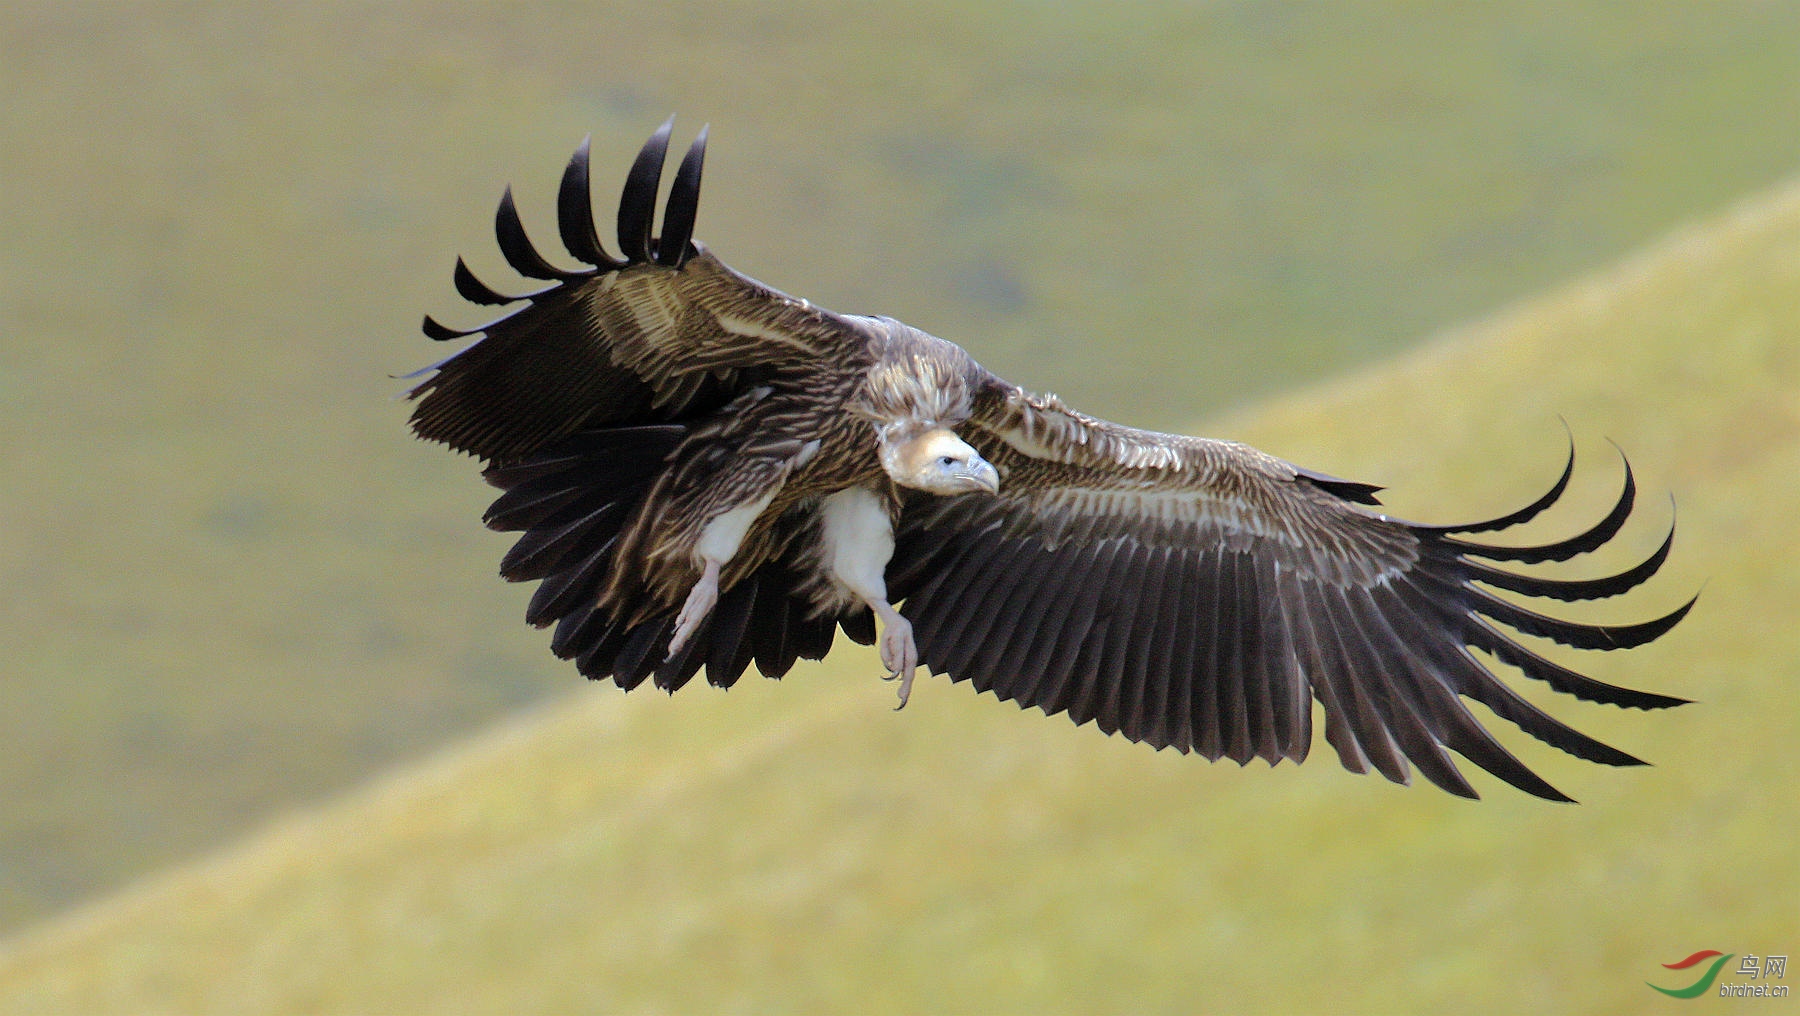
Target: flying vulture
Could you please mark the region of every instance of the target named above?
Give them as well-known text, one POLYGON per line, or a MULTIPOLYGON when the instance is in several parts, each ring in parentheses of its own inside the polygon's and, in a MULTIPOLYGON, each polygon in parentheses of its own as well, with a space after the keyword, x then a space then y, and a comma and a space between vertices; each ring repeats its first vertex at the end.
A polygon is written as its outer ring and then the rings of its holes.
POLYGON ((566 167, 557 204, 561 240, 581 269, 562 268, 532 246, 508 188, 495 217, 500 253, 519 274, 548 284, 516 297, 488 287, 459 258, 453 284, 471 302, 518 309, 467 332, 424 319, 431 339, 481 338, 416 375, 415 433, 485 460, 484 479, 504 491, 484 516, 491 529, 523 532, 499 568, 509 581, 539 580, 525 620, 554 629, 550 648, 590 678, 676 690, 704 668, 712 685, 731 687, 752 663, 771 679, 828 652, 837 631, 878 651, 904 705, 918 665, 1015 702, 1155 746, 1238 761, 1306 758, 1315 697, 1343 766, 1409 783, 1411 765, 1449 793, 1477 797, 1446 748, 1533 796, 1569 801, 1499 744, 1465 706, 1466 697, 1560 750, 1608 766, 1643 763, 1552 718, 1505 685, 1473 649, 1576 698, 1649 710, 1685 701, 1599 682, 1543 657, 1503 629, 1591 650, 1635 647, 1669 631, 1693 603, 1644 624, 1579 624, 1529 610, 1518 598, 1581 600, 1619 595, 1651 577, 1667 558, 1674 531, 1645 562, 1611 577, 1569 581, 1524 575, 1498 566, 1567 560, 1611 541, 1635 503, 1629 464, 1616 506, 1587 532, 1543 546, 1495 545, 1471 538, 1527 523, 1564 494, 1574 457, 1545 496, 1511 514, 1469 525, 1419 525, 1377 512, 1376 487, 1303 469, 1239 443, 1143 431, 1096 419, 988 373, 960 347, 890 318, 837 314, 739 275, 692 238, 707 134, 703 128, 675 173, 658 231, 653 223, 672 117, 643 146, 625 180, 616 226, 621 259, 604 250, 592 214, 586 140, 566 167))

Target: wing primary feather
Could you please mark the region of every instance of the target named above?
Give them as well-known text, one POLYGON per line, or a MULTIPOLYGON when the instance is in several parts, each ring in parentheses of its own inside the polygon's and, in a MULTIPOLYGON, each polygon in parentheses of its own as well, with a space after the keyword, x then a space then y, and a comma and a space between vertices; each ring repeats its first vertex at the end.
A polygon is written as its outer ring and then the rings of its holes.
POLYGON ((1460 674, 1458 692, 1487 706, 1495 715, 1512 723, 1519 729, 1540 741, 1573 756, 1596 763, 1620 767, 1648 765, 1644 761, 1581 732, 1550 716, 1498 680, 1466 649, 1457 647, 1447 658, 1446 666, 1457 670, 1460 674))
POLYGON ((1395 740, 1394 718, 1382 699, 1373 694, 1372 684, 1379 681, 1379 662, 1364 656, 1365 646, 1351 637, 1356 634, 1342 607, 1332 601, 1335 589, 1320 586, 1321 618, 1329 635, 1327 648, 1336 658, 1342 683, 1342 697, 1350 710, 1347 717, 1351 731, 1361 745, 1367 758, 1384 777, 1397 784, 1410 785, 1411 774, 1404 750, 1395 740))
POLYGON ((1461 692, 1490 708, 1495 715, 1512 723, 1522 731, 1542 742, 1573 756, 1596 763, 1619 767, 1647 765, 1644 761, 1581 732, 1550 716, 1497 680, 1468 652, 1459 648, 1457 655, 1466 675, 1467 689, 1461 692))
POLYGON ((533 246, 525 230, 517 210, 512 191, 508 185, 496 211, 495 222, 496 237, 503 257, 514 270, 524 277, 552 281, 562 281, 580 277, 579 273, 566 272, 550 264, 533 246))
MULTIPOLYGON (((1450 697, 1440 687, 1436 710, 1429 690, 1432 680, 1417 673, 1413 652, 1392 638, 1376 613, 1367 590, 1337 590, 1341 619, 1348 637, 1345 641, 1357 663, 1362 686, 1384 721, 1384 726, 1409 760, 1435 785, 1457 796, 1475 800, 1480 797, 1443 749, 1446 734, 1441 707, 1443 699, 1450 697)), ((1483 759, 1471 759, 1484 768, 1489 768, 1483 759)), ((1497 757, 1488 761, 1501 765, 1497 757)))
POLYGON ((1464 671, 1464 687, 1458 691, 1484 704, 1497 715, 1538 740, 1573 756, 1596 763, 1619 767, 1648 765, 1644 761, 1581 732, 1547 714, 1498 680, 1465 649, 1456 646, 1456 660, 1464 671))
MULTIPOLYGON (((462 330, 449 328, 436 321, 431 315, 427 314, 423 318, 421 330, 427 337, 435 341, 448 341, 479 333, 484 329, 479 328, 462 330)), ((431 366, 427 370, 439 368, 449 361, 447 359, 431 366)))
POLYGON ((1530 504, 1511 513, 1481 522, 1456 525, 1432 526, 1414 526, 1415 531, 1442 534, 1466 534, 1497 531, 1523 524, 1535 518, 1558 501, 1566 490, 1571 479, 1575 462, 1575 447, 1571 436, 1565 468, 1556 483, 1542 496, 1530 504))
POLYGON ((624 265, 605 250, 598 236, 592 207, 590 181, 590 158, 591 136, 585 136, 571 158, 562 178, 557 201, 559 233, 566 250, 578 260, 604 270, 614 270, 624 265))
MULTIPOLYGON (((480 344, 478 342, 424 366, 393 377, 397 380, 414 380, 435 373, 480 344)), ((433 381, 429 378, 404 393, 409 398, 415 398, 433 381)), ((427 317, 428 324, 425 330, 429 336, 431 326, 436 324, 427 317)))
POLYGON ((1599 681, 1551 661, 1532 650, 1513 641, 1481 617, 1469 615, 1464 618, 1464 637, 1470 646, 1491 653, 1503 663, 1516 667, 1527 676, 1547 683, 1552 689, 1584 700, 1630 708, 1659 709, 1688 704, 1690 700, 1626 688, 1599 681))
POLYGON ((667 199, 660 238, 657 242, 656 259, 659 264, 679 269, 694 251, 691 241, 696 218, 704 158, 709 125, 703 125, 679 166, 667 199))
POLYGON ((1545 597, 1567 602, 1614 597, 1635 588, 1657 573, 1665 562, 1672 548, 1674 529, 1673 525, 1658 549, 1641 563, 1615 575, 1583 580, 1556 580, 1516 574, 1465 559, 1459 564, 1468 577, 1499 588, 1527 595, 1545 597))
POLYGON ((1583 624, 1552 617, 1529 610, 1473 587, 1460 586, 1475 612, 1527 634, 1546 638, 1575 648, 1610 650, 1636 647, 1660 637, 1686 616, 1697 600, 1697 596, 1669 613, 1648 621, 1626 625, 1583 624))
POLYGON ((674 120, 673 115, 654 132, 638 154, 629 172, 621 195, 618 220, 618 238, 621 251, 629 262, 649 262, 652 256, 651 244, 656 201, 662 169, 674 120))
POLYGON ((1337 753, 1344 769, 1364 775, 1371 769, 1371 762, 1352 727, 1351 703, 1337 661, 1324 642, 1325 633, 1318 622, 1323 607, 1314 601, 1315 584, 1290 571, 1284 576, 1288 591, 1285 600, 1294 606, 1293 618, 1296 622, 1297 646, 1305 652, 1306 658, 1303 662, 1311 689, 1322 705, 1326 721, 1325 738, 1337 753))
POLYGON ((1415 587, 1398 587, 1391 591, 1393 620, 1405 617, 1414 636, 1409 643, 1430 661, 1449 690, 1479 702, 1530 735, 1565 752, 1590 761, 1617 766, 1644 764, 1639 760, 1562 723, 1522 698, 1458 643, 1443 637, 1452 630, 1451 622, 1439 616, 1441 609, 1415 587))
POLYGON ((1619 531, 1630 514, 1635 501, 1635 482, 1630 465, 1626 460, 1623 489, 1617 503, 1606 516, 1587 531, 1565 540, 1536 547, 1509 547, 1486 545, 1445 537, 1443 543, 1463 553, 1493 560, 1501 560, 1528 564, 1566 560, 1591 551, 1610 541, 1619 531))
POLYGON ((467 266, 463 258, 458 256, 453 273, 453 284, 459 295, 470 302, 482 305, 500 306, 520 301, 526 297, 504 295, 494 290, 477 278, 467 266))

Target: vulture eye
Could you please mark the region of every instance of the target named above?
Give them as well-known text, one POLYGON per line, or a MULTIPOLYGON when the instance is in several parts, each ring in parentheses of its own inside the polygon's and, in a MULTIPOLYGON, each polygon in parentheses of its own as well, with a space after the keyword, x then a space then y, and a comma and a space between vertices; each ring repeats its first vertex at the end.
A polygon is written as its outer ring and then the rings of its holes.
POLYGON ((956 464, 956 460, 950 456, 942 456, 939 461, 939 465, 944 468, 951 468, 956 464))

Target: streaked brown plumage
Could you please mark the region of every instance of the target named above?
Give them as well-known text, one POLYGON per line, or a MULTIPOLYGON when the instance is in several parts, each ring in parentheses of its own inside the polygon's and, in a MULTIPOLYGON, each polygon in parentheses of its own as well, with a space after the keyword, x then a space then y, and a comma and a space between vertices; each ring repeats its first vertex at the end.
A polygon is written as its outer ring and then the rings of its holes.
POLYGON ((495 219, 502 254, 520 274, 552 284, 520 298, 495 293, 457 261, 456 289, 474 303, 525 306, 480 329, 460 333, 425 319, 431 338, 484 337, 425 371, 412 421, 417 434, 488 460, 484 477, 505 491, 484 518, 490 527, 524 533, 500 566, 508 580, 542 580, 526 614, 532 625, 556 625, 551 648, 589 677, 678 689, 704 666, 712 684, 731 686, 753 661, 769 677, 826 654, 838 627, 858 643, 876 643, 905 693, 916 662, 1004 698, 1153 745, 1237 760, 1304 760, 1311 742, 1311 700, 1322 703, 1328 739, 1347 768, 1407 783, 1412 765, 1449 792, 1475 797, 1446 748, 1530 794, 1567 800, 1492 738, 1461 700, 1472 698, 1546 743, 1596 763, 1640 764, 1526 703, 1469 651, 1477 648, 1566 694, 1615 705, 1659 709, 1683 700, 1603 684, 1545 659, 1494 625, 1594 650, 1639 646, 1674 627, 1693 603, 1644 624, 1602 627, 1545 617, 1487 589, 1569 601, 1618 595, 1648 579, 1666 559, 1674 532, 1646 562, 1618 575, 1578 582, 1522 576, 1487 563, 1564 561, 1610 541, 1633 508, 1630 468, 1614 511, 1585 534, 1541 547, 1498 547, 1467 538, 1527 523, 1562 496, 1574 463, 1538 502, 1492 521, 1464 526, 1421 526, 1370 511, 1377 488, 1298 468, 1238 443, 1144 432, 1094 419, 993 376, 956 346, 890 319, 836 315, 737 275, 692 239, 706 134, 703 129, 674 177, 659 238, 651 230, 670 122, 645 145, 627 178, 618 216, 622 261, 604 252, 593 226, 585 141, 570 163, 557 203, 562 241, 584 270, 557 268, 529 243, 508 191, 495 219))

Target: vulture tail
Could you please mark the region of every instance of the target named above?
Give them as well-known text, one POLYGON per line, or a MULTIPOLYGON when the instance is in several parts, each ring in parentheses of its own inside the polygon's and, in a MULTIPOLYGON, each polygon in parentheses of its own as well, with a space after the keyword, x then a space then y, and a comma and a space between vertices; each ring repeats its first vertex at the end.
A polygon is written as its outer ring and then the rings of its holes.
POLYGON ((768 677, 781 677, 797 659, 822 659, 830 649, 839 625, 854 641, 874 641, 873 617, 861 609, 842 618, 813 616, 811 600, 799 591, 801 579, 783 560, 771 560, 723 592, 714 609, 678 655, 668 657, 675 607, 641 618, 618 614, 597 604, 613 568, 622 529, 690 429, 685 423, 600 428, 583 431, 531 456, 489 466, 482 476, 503 491, 483 516, 490 529, 522 533, 502 561, 501 575, 511 581, 540 581, 525 612, 528 624, 555 628, 550 647, 558 657, 575 660, 579 671, 593 680, 610 678, 627 691, 648 680, 670 692, 684 685, 704 667, 710 683, 724 688, 735 684, 753 660, 768 677))

